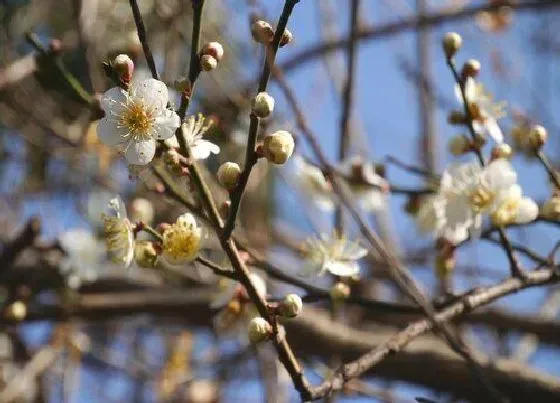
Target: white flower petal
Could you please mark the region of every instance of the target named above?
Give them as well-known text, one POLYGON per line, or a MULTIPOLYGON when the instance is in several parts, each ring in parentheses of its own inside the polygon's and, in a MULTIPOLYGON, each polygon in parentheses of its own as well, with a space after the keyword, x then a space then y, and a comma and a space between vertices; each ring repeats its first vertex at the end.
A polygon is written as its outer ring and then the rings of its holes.
POLYGON ((154 125, 154 134, 157 140, 164 140, 170 138, 174 135, 176 130, 180 125, 180 118, 174 111, 170 110, 166 110, 161 116, 156 117, 154 125))
POLYGON ((106 112, 106 116, 119 115, 125 104, 127 100, 128 96, 126 92, 119 87, 113 87, 105 92, 101 97, 100 101, 100 105, 101 109, 106 112))
POLYGON ((359 274, 359 264, 355 261, 348 262, 344 261, 339 261, 335 260, 333 261, 329 261, 326 265, 326 269, 332 274, 337 276, 348 277, 354 276, 359 274))
POLYGON ((518 206, 518 209, 515 218, 515 222, 520 224, 524 224, 533 221, 537 218, 539 209, 537 204, 531 199, 526 197, 521 200, 518 206))
POLYGON ((484 122, 484 126, 490 137, 492 137, 495 142, 499 144, 504 142, 503 141, 503 133, 496 120, 491 118, 489 118, 484 122))
POLYGON ((368 250, 362 247, 358 244, 354 242, 348 242, 347 244, 346 242, 344 253, 343 251, 342 257, 346 260, 358 260, 368 255, 368 250))
POLYGON ((100 119, 97 125, 97 135, 100 141, 106 145, 110 146, 114 146, 120 144, 123 140, 123 136, 127 134, 127 130, 124 128, 119 126, 117 121, 112 118, 107 117, 100 119))
POLYGON ((155 152, 156 144, 155 140, 151 139, 150 140, 136 141, 129 141, 126 146, 125 152, 125 156, 129 164, 136 165, 145 165, 151 162, 154 156, 155 152))
POLYGON ((444 212, 445 206, 445 200, 438 195, 434 195, 425 199, 420 208, 416 217, 416 221, 419 228, 422 232, 427 233, 438 232, 445 224, 445 216, 444 212))
POLYGON ((199 160, 208 158, 211 153, 216 154, 220 153, 220 147, 214 144, 207 140, 201 139, 194 144, 190 148, 190 152, 193 159, 199 160))
POLYGON ((131 96, 142 100, 146 106, 153 108, 157 111, 164 110, 168 101, 168 90, 166 85, 161 81, 151 78, 131 84, 129 92, 131 96))
POLYGON ((487 167, 484 174, 484 179, 489 186, 494 190, 505 189, 513 185, 517 182, 517 175, 510 163, 504 159, 499 159, 491 162, 487 167))

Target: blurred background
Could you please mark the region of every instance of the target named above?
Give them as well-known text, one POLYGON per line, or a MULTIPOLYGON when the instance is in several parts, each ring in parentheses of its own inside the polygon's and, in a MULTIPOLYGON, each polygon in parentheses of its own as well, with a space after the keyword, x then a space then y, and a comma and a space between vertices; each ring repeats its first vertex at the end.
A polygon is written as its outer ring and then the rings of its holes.
MULTIPOLYGON (((246 318, 224 318, 224 311, 211 304, 226 286, 204 268, 190 265, 176 272, 132 266, 123 270, 106 259, 100 215, 109 197, 118 193, 127 202, 128 216, 154 223, 171 222, 186 209, 162 188, 161 175, 169 175, 160 163, 155 169, 129 170, 124 159, 98 141, 95 128, 100 115, 91 99, 113 86, 102 66, 120 53, 127 53, 136 63, 135 79, 150 77, 127 0, 0 0, 0 237, 1 241, 0 402, 287 402, 299 399, 272 346, 251 347, 246 338, 246 318)), ((560 34, 556 28, 560 7, 555 1, 361 0, 359 4, 353 102, 350 114, 350 154, 368 162, 393 185, 420 191, 428 186, 427 175, 418 175, 410 166, 438 175, 454 158, 447 150, 447 141, 462 130, 447 123, 448 112, 459 108, 440 44, 443 33, 453 30, 463 35, 464 45, 457 57, 459 65, 473 57, 482 63, 480 79, 498 101, 507 101, 507 116, 499 121, 508 142, 518 151, 512 159, 525 193, 541 204, 551 196, 552 189, 542 166, 525 153, 511 132, 537 122, 550 131, 545 151, 556 167, 560 159, 558 130, 560 34)), ((207 160, 206 171, 217 200, 224 201, 228 194, 211 180, 218 166, 227 160, 243 164, 251 103, 263 63, 263 48, 251 39, 250 25, 257 17, 275 24, 284 4, 279 0, 206 0, 201 42, 220 41, 226 53, 217 70, 201 74, 189 112, 210 115, 215 123, 209 135, 223 151, 207 160)), ((279 51, 277 60, 331 163, 337 163, 344 87, 349 73, 346 49, 350 32, 350 0, 300 0, 288 24, 294 40, 279 51)), ((464 339, 480 353, 516 365, 556 386, 560 384, 560 293, 552 287, 532 289, 503 299, 478 315, 467 316, 456 325, 464 339)), ((288 274, 298 278, 301 242, 310 235, 333 230, 333 213, 320 210, 298 185, 295 163, 279 168, 260 163, 254 170, 241 209, 239 232, 251 245, 288 274)), ((416 341, 418 349, 349 384, 329 401, 413 401, 418 395, 438 401, 462 400, 475 385, 457 366, 461 361, 438 338, 429 335, 416 341)), ((318 383, 342 362, 357 356, 365 346, 341 340, 348 328, 371 333, 373 345, 386 339, 417 316, 344 305, 329 333, 319 325, 329 321, 328 302, 307 303, 303 309, 315 315, 315 323, 308 316, 287 325, 288 337, 312 382, 318 383)), ((442 293, 442 280, 433 269, 436 252, 433 240, 418 233, 411 210, 418 191, 384 195, 382 204, 366 212, 372 223, 435 299, 442 293)), ((190 0, 138 0, 161 79, 170 87, 188 71, 192 24, 190 0)), ((495 283, 509 276, 507 256, 497 244, 483 238, 458 248, 454 272, 444 285, 458 292, 495 283)), ((353 294, 394 303, 406 303, 373 255, 361 265, 361 280, 353 286, 353 294)), ((512 241, 545 258, 558 242, 558 227, 548 221, 508 230, 512 241)), ((263 133, 282 128, 298 134, 293 114, 274 79, 268 88, 277 101, 274 116, 266 122, 263 133)), ((305 296, 305 291, 256 269, 267 281, 269 297, 280 298, 291 290, 305 296)), ((207 253, 214 261, 225 264, 223 253, 210 243, 207 253)), ((307 280, 328 290, 333 278, 307 280)), ((298 140, 297 153, 312 156, 304 142, 298 140)), ((359 238, 355 227, 347 226, 348 238, 359 238)), ((535 266, 534 259, 519 257, 529 269, 535 266)), ((179 189, 189 189, 184 177, 176 180, 179 189)), ((179 106, 179 94, 172 90, 172 104, 179 106)), ((196 194, 181 191, 196 206, 196 194)))

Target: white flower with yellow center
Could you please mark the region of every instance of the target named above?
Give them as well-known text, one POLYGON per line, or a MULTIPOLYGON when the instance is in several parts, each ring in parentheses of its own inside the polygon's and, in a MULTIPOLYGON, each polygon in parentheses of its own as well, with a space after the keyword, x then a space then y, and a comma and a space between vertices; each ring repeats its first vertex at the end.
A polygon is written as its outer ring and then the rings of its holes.
MULTIPOLYGON (((470 113, 473 119, 473 126, 476 132, 482 135, 488 134, 496 143, 503 143, 503 133, 497 122, 507 114, 505 112, 506 102, 494 102, 492 95, 485 90, 483 84, 476 82, 472 77, 468 77, 465 82, 465 94, 470 113)), ((463 105, 463 99, 460 88, 456 84, 455 91, 456 98, 463 105)))
POLYGON ((182 126, 186 144, 189 147, 191 156, 196 160, 206 159, 212 154, 217 154, 221 151, 219 146, 201 137, 211 128, 213 123, 212 120, 207 120, 201 113, 195 118, 194 116, 190 116, 182 126))
POLYGON ((124 203, 118 196, 109 202, 109 214, 103 214, 104 228, 105 238, 108 251, 110 256, 113 261, 126 267, 130 266, 133 259, 135 243, 133 230, 133 226, 127 218, 124 203))
POLYGON ((349 241, 343 236, 335 234, 331 236, 323 234, 318 238, 311 238, 306 241, 304 256, 307 262, 303 271, 303 275, 321 275, 328 271, 335 276, 348 277, 359 275, 359 269, 358 260, 367 255, 367 250, 362 247, 357 243, 349 241))
POLYGON ((539 210, 538 205, 531 199, 527 197, 523 197, 521 187, 518 185, 513 185, 508 192, 502 193, 496 203, 496 208, 490 216, 493 224, 497 226, 503 226, 513 224, 524 224, 533 221, 537 218, 539 210))
POLYGON ((163 252, 163 256, 167 262, 173 265, 177 265, 193 261, 197 256, 201 246, 202 233, 202 229, 198 227, 195 219, 193 215, 189 213, 185 213, 178 218, 175 223, 166 228, 163 233, 163 242, 162 246, 163 252))
POLYGON ((324 211, 331 211, 334 209, 334 205, 331 185, 325 178, 321 170, 313 165, 306 163, 304 159, 301 156, 297 155, 293 158, 294 162, 295 175, 293 177, 298 187, 304 195, 306 199, 316 204, 318 208, 324 211))
POLYGON ((118 87, 112 88, 105 92, 101 98, 100 105, 107 115, 99 121, 97 128, 98 137, 104 143, 110 146, 117 146, 124 154, 129 164, 138 165, 146 165, 154 158, 156 144, 156 140, 164 140, 173 136, 180 125, 180 120, 177 114, 171 109, 167 108, 168 98, 168 90, 165 84, 161 81, 150 78, 145 80, 131 84, 128 92, 118 87))

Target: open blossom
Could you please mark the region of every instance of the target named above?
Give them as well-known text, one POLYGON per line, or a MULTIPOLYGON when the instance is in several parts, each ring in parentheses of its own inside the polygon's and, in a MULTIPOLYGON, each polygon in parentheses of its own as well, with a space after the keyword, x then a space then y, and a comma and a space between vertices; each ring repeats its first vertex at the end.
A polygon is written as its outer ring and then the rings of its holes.
POLYGON ((183 122, 183 132, 185 137, 186 145, 189 147, 192 158, 199 160, 208 158, 212 154, 217 154, 221 151, 219 146, 201 137, 209 130, 212 125, 212 121, 205 118, 201 113, 195 118, 194 116, 190 116, 184 124, 183 122))
POLYGON ((163 234, 163 242, 162 247, 163 251, 163 255, 167 262, 173 265, 177 265, 194 260, 198 254, 201 246, 202 230, 197 224, 193 215, 189 213, 185 213, 178 218, 175 223, 166 228, 163 234))
POLYGON ((299 188, 304 194, 306 199, 316 204, 319 209, 326 211, 332 211, 334 208, 334 204, 332 194, 332 189, 330 184, 325 178, 321 170, 313 165, 306 163, 302 157, 297 154, 294 158, 294 168, 296 172, 293 176, 299 188))
POLYGON ((330 236, 323 234, 318 238, 311 238, 306 241, 304 256, 307 262, 304 271, 304 275, 321 275, 328 271, 335 276, 350 277, 355 276, 359 274, 359 269, 358 260, 367 255, 367 250, 356 243, 348 240, 343 236, 336 234, 330 236))
MULTIPOLYGON (((472 77, 468 77, 465 82, 465 94, 470 113, 473 119, 473 126, 476 132, 482 135, 486 134, 493 138, 498 143, 503 142, 503 133, 497 122, 501 118, 505 116, 505 102, 494 102, 492 95, 487 92, 482 84, 475 81, 472 77)), ((456 84, 455 91, 456 98, 463 105, 463 100, 460 88, 456 84)))
POLYGON ((444 172, 438 193, 427 198, 420 209, 417 219, 420 229, 426 232, 432 232, 438 237, 442 237, 454 243, 460 242, 468 238, 470 232, 480 230, 483 214, 489 214, 496 225, 504 225, 514 223, 524 223, 534 220, 538 212, 536 204, 531 200, 522 196, 522 191, 517 182, 517 175, 508 161, 503 159, 492 161, 488 166, 482 167, 476 162, 452 165, 444 172))
POLYGON ((75 288, 79 287, 82 281, 92 281, 96 279, 102 270, 102 266, 105 255, 105 248, 103 244, 95 238, 92 232, 88 230, 80 228, 75 228, 66 231, 60 235, 59 240, 60 244, 66 253, 66 257, 62 260, 60 270, 66 277, 67 283, 71 288, 75 288))
POLYGON ((109 214, 103 214, 104 228, 105 238, 108 251, 113 261, 126 267, 130 266, 133 259, 135 243, 133 231, 133 226, 127 218, 124 202, 117 196, 109 202, 109 214))
POLYGON ((342 162, 340 169, 348 179, 348 183, 355 197, 356 201, 362 209, 368 212, 374 212, 382 210, 386 207, 387 203, 386 195, 383 190, 388 186, 387 182, 383 177, 376 173, 373 164, 367 162, 358 156, 353 156, 342 162))
POLYGON ((161 81, 150 78, 145 80, 131 84, 128 92, 118 87, 112 88, 105 92, 101 98, 100 105, 105 112, 106 116, 100 120, 97 129, 98 136, 102 142, 110 146, 117 146, 124 154, 129 164, 140 165, 147 165, 154 157, 156 145, 156 140, 164 140, 173 136, 176 130, 180 125, 180 120, 177 114, 171 109, 167 108, 168 98, 168 90, 165 84, 161 81))

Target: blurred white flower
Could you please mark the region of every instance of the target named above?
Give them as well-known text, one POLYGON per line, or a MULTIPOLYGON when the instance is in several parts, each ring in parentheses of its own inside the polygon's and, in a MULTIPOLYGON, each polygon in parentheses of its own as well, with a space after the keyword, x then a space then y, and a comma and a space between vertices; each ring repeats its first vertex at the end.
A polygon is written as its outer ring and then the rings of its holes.
POLYGON ((187 121, 183 124, 183 130, 185 137, 186 144, 190 149, 191 156, 196 160, 207 159, 211 154, 217 154, 221 151, 219 146, 203 138, 202 137, 212 125, 212 121, 208 120, 205 126, 206 119, 200 112, 197 117, 192 116, 188 117, 187 121))
POLYGON ((151 224, 153 220, 155 215, 155 211, 152 202, 144 198, 135 198, 130 205, 130 216, 132 222, 142 222, 149 225, 151 224))
POLYGON ((384 191, 388 186, 387 181, 381 176, 375 172, 374 165, 365 161, 359 156, 352 156, 343 161, 340 166, 341 171, 347 179, 350 188, 355 196, 355 200, 362 209, 367 212, 374 212, 383 210, 387 204, 387 197, 384 191))
POLYGON ((302 157, 298 155, 293 158, 294 162, 295 175, 293 176, 299 188, 304 195, 305 199, 310 201, 316 204, 319 209, 326 211, 332 211, 334 208, 334 204, 332 196, 332 189, 330 184, 325 178, 321 170, 313 165, 306 163, 302 157))
MULTIPOLYGON (((506 102, 494 102, 492 95, 487 92, 482 84, 475 81, 472 77, 468 77, 465 82, 465 93, 470 113, 473 119, 473 126, 476 132, 482 135, 488 134, 495 142, 499 143, 503 142, 503 134, 497 122, 498 120, 506 115, 505 110, 506 102)), ((455 94, 458 101, 463 105, 463 100, 460 87, 456 84, 455 89, 455 94)))
POLYGON ((426 199, 421 207, 417 218, 417 222, 421 230, 434 233, 436 237, 443 237, 455 244, 462 241, 469 237, 469 231, 479 232, 482 222, 482 214, 489 214, 496 224, 503 225, 516 222, 521 223, 531 221, 535 218, 538 212, 536 205, 529 199, 523 198, 521 188, 516 184, 517 176, 510 163, 503 159, 493 160, 487 167, 482 167, 476 162, 452 165, 443 173, 439 190, 437 194, 426 199))
POLYGON ((105 246, 95 237, 91 231, 81 228, 74 228, 66 231, 60 235, 59 241, 66 254, 61 263, 61 271, 66 277, 69 286, 76 288, 84 281, 92 281, 97 279, 102 269, 105 258, 105 246))
POLYGON ((168 91, 166 85, 161 81, 150 78, 139 82, 133 82, 128 91, 118 87, 112 88, 105 92, 101 98, 100 105, 107 115, 99 121, 97 128, 99 139, 104 143, 110 146, 117 146, 124 154, 129 164, 140 165, 147 165, 153 158, 156 146, 156 140, 163 140, 172 137, 180 124, 180 120, 177 114, 171 109, 167 108, 168 98, 168 91))
POLYGON ((109 202, 109 210, 108 214, 103 214, 105 238, 108 251, 111 258, 114 262, 126 267, 130 266, 133 259, 135 243, 132 224, 127 218, 124 203, 118 196, 109 202))
POLYGON ((201 247, 202 229, 198 227, 194 216, 190 213, 186 213, 177 218, 176 222, 164 230, 162 247, 163 251, 163 256, 168 263, 172 265, 177 265, 191 261, 195 259, 201 247))
POLYGON ((318 238, 314 237, 307 240, 305 244, 305 250, 304 255, 306 262, 303 272, 304 275, 313 276, 323 275, 326 271, 336 276, 349 277, 355 276, 359 274, 359 269, 358 260, 367 255, 367 250, 356 243, 348 240, 343 236, 336 234, 330 236, 323 234, 318 238))

